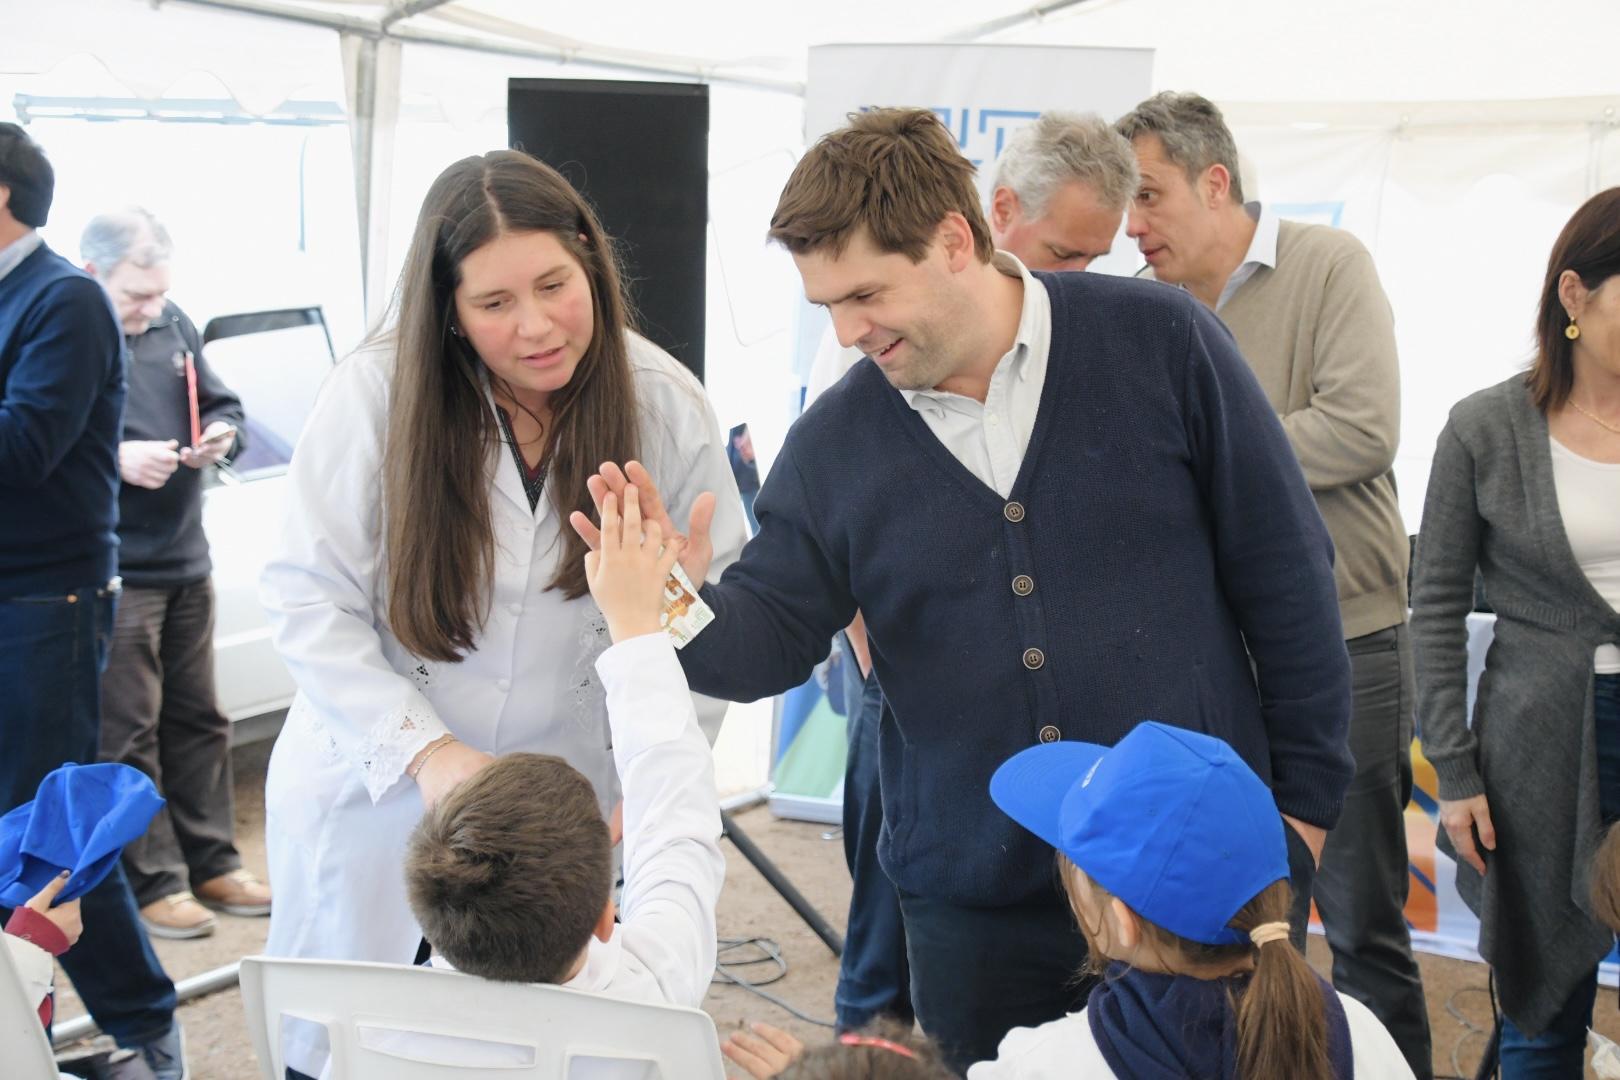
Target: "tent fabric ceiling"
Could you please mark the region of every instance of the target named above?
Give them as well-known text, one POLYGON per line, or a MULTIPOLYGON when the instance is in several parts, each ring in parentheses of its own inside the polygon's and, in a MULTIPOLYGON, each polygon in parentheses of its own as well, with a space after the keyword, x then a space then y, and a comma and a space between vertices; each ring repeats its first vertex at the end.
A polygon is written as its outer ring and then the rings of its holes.
MULTIPOLYGON (((755 0, 710 0, 677 6, 664 0, 618 0, 606 5, 540 3, 535 0, 416 0, 388 31, 408 41, 439 38, 575 61, 580 75, 613 75, 599 63, 681 77, 739 81, 800 92, 810 46, 842 42, 976 40, 1012 43, 1153 47, 1156 86, 1198 90, 1226 105, 1335 105, 1286 114, 1293 119, 1342 124, 1387 122, 1389 109, 1358 113, 1347 105, 1467 101, 1489 110, 1490 102, 1620 96, 1611 43, 1620 39, 1620 4, 1601 0, 1546 0, 1532 7, 1515 0, 1316 0, 1225 0, 1059 0, 1032 9, 1026 0, 933 0, 927 5, 866 0, 823 0, 816 4, 760 4, 755 0)), ((64 0, 55 4, 0 0, 0 6, 28 6, 0 38, 0 72, 43 71, 76 53, 91 53, 138 96, 155 97, 190 71, 210 71, 249 112, 265 113, 290 97, 340 94, 334 27, 345 26, 370 33, 402 12, 374 0, 64 0), (325 27, 270 17, 245 18, 230 8, 324 20, 325 27)), ((1617 123, 1600 107, 1577 112, 1582 122, 1617 123)), ((1549 114, 1519 111, 1523 121, 1547 122, 1549 114)))

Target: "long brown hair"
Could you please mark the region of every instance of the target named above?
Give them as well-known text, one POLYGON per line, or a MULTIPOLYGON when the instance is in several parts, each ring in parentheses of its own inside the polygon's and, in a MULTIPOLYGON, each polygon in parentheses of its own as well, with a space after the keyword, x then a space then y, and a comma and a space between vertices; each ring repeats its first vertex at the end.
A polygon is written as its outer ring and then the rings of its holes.
MULTIPOLYGON (((1183 938, 1137 915, 1143 942, 1168 970, 1220 968, 1251 958, 1254 971, 1242 992, 1229 991, 1237 1022, 1237 1075, 1247 1077, 1332 1077, 1326 1016, 1321 983, 1304 958, 1286 939, 1258 946, 1252 944, 1212 945, 1183 938)), ((1089 947, 1089 963, 1100 976, 1107 966, 1102 951, 1102 923, 1091 924, 1080 898, 1082 890, 1089 890, 1093 906, 1101 910, 1114 897, 1059 852, 1059 871, 1073 912, 1089 947)), ((1245 934, 1266 923, 1288 921, 1293 891, 1285 879, 1268 886, 1244 905, 1226 925, 1245 934)))
POLYGON ((1620 934, 1620 826, 1612 825, 1605 832, 1594 859, 1591 874, 1591 899, 1594 915, 1608 927, 1620 934))
POLYGON ((1570 319, 1558 295, 1559 280, 1565 269, 1574 271, 1587 289, 1594 290, 1620 272, 1620 187, 1612 187, 1593 196, 1576 211, 1558 236, 1551 253, 1543 285, 1536 328, 1537 351, 1526 379, 1534 402, 1543 413, 1562 407, 1568 399, 1574 382, 1573 343, 1564 335, 1570 319))
MULTIPOLYGON (((520 152, 497 151, 456 161, 436 179, 423 202, 386 326, 397 357, 392 379, 383 466, 388 621, 394 635, 414 656, 454 662, 474 648, 487 611, 496 555, 485 463, 502 436, 486 397, 482 362, 466 339, 452 334, 453 299, 465 257, 503 233, 549 231, 580 264, 590 283, 594 313, 592 339, 568 384, 551 394, 547 494, 561 522, 575 509, 595 516, 585 479, 602 463, 639 457, 636 399, 626 341, 629 317, 612 248, 591 208, 556 170, 520 152)), ((583 566, 586 544, 564 523, 559 564, 548 586, 574 600, 588 591, 583 566)))

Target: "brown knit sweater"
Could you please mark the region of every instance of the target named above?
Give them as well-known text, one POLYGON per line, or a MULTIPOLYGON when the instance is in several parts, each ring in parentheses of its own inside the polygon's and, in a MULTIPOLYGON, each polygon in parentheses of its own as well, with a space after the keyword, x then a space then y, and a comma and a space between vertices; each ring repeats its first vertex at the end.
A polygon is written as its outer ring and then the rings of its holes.
POLYGON ((1404 621, 1409 550, 1392 470, 1400 429, 1400 382, 1392 313, 1369 252, 1349 233, 1328 227, 1284 221, 1279 226, 1276 268, 1262 267, 1232 295, 1219 312, 1279 416, 1336 547, 1335 576, 1345 637, 1350 640, 1404 621))

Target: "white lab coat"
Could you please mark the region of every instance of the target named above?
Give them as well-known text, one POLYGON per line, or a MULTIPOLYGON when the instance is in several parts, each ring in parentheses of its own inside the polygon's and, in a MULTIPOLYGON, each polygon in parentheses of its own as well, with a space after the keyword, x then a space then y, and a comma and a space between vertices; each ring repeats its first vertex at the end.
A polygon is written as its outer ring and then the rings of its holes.
MULTIPOLYGON (((572 602, 545 587, 555 573, 565 527, 544 497, 532 513, 508 447, 497 445, 488 452, 496 557, 490 608, 477 648, 458 663, 424 662, 408 653, 386 629, 379 475, 392 356, 386 350, 368 350, 346 358, 326 381, 290 466, 289 504, 280 549, 264 570, 260 588, 277 648, 300 689, 271 757, 266 789, 266 836, 271 879, 276 895, 266 952, 271 955, 411 962, 421 936, 405 897, 402 867, 405 844, 423 809, 417 787, 401 773, 420 748, 449 730, 469 746, 495 754, 529 750, 562 756, 591 780, 606 811, 618 798, 604 694, 593 664, 610 643, 604 621, 588 595, 572 602)), ((697 380, 662 349, 630 334, 631 364, 640 398, 642 455, 676 521, 684 525, 694 498, 705 490, 717 495, 711 579, 736 558, 747 535, 740 500, 714 415, 697 380)), ((315 1076, 325 1038, 310 1038, 305 1054, 291 1038, 289 1065, 315 1076)), ((698 698, 698 713, 711 740, 724 704, 698 698)))

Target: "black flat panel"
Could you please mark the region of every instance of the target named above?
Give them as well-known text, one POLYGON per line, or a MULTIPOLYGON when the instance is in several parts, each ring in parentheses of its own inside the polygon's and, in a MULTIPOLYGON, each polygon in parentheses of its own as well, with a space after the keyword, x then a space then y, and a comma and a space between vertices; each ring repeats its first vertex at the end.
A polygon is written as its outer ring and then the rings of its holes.
POLYGON ((707 86, 606 80, 510 79, 509 84, 509 144, 557 168, 595 207, 608 234, 616 241, 628 291, 641 332, 668 351, 702 378, 704 349, 709 105, 707 86))

